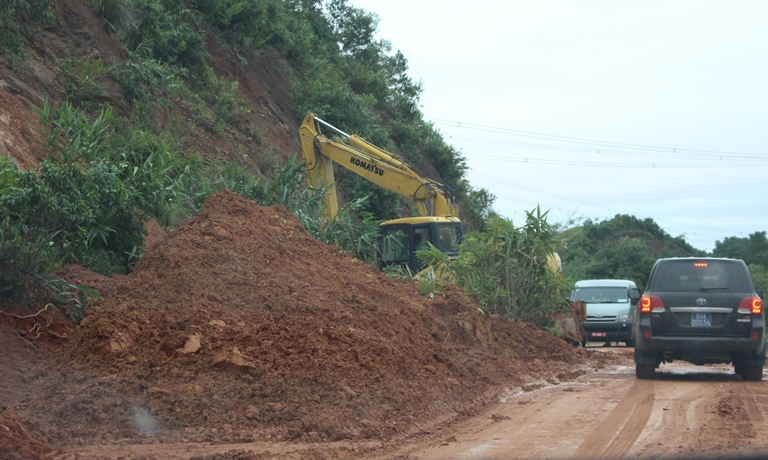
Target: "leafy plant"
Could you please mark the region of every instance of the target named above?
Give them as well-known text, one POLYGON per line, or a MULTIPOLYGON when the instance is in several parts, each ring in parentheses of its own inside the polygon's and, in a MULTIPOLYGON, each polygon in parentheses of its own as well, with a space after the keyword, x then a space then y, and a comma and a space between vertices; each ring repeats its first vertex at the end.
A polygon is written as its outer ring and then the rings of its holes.
POLYGON ((69 58, 56 61, 62 71, 65 80, 64 87, 64 93, 69 101, 84 103, 95 99, 103 93, 104 89, 104 85, 99 82, 101 78, 109 73, 110 68, 98 59, 88 57, 86 58, 69 58))
POLYGON ((544 327, 550 324, 550 314, 561 310, 566 296, 566 287, 555 272, 547 267, 547 262, 554 250, 554 233, 546 218, 546 214, 537 209, 526 213, 526 224, 518 229, 508 220, 493 215, 488 222, 487 230, 468 233, 461 245, 458 259, 445 265, 460 287, 478 299, 483 309, 491 313, 503 315, 515 320, 531 322, 544 327))
POLYGON ((39 274, 46 273, 58 263, 58 251, 49 244, 52 236, 51 232, 38 227, 30 227, 12 216, 6 214, 0 222, 0 293, 4 298, 22 301, 32 292, 37 284, 39 274))
POLYGON ((120 39, 124 39, 129 32, 140 24, 141 18, 141 12, 140 7, 143 0, 88 0, 92 7, 101 18, 110 31, 120 39))
POLYGON ((222 121, 232 121, 235 117, 244 113, 245 111, 237 99, 235 94, 239 84, 238 81, 228 81, 220 77, 212 76, 209 88, 202 93, 202 97, 214 115, 214 126, 216 130, 222 129, 222 121))
POLYGON ((188 155, 183 157, 177 150, 177 142, 168 135, 157 135, 145 129, 131 129, 131 126, 121 124, 114 137, 109 143, 111 154, 111 161, 116 164, 119 178, 131 191, 136 206, 147 214, 155 218, 163 225, 174 227, 196 213, 200 205, 196 199, 208 168, 198 156, 188 155))
POLYGON ((168 64, 153 57, 152 52, 145 44, 140 44, 136 50, 129 53, 129 58, 111 69, 110 74, 115 81, 121 86, 124 96, 129 103, 135 106, 140 106, 152 100, 162 99, 168 95, 182 93, 184 84, 181 79, 187 75, 186 70, 169 66, 168 64))
POLYGON ((102 106, 100 114, 92 121, 86 113, 75 108, 70 102, 65 102, 55 109, 46 99, 43 107, 37 111, 42 124, 46 127, 44 148, 48 160, 59 164, 78 163, 82 164, 96 161, 105 157, 105 139, 109 130, 113 112, 111 106, 102 106))
POLYGON ((84 310, 88 303, 88 298, 102 298, 98 292, 86 285, 78 285, 70 283, 65 280, 44 275, 38 277, 39 283, 46 294, 46 301, 52 303, 62 310, 70 319, 78 324, 84 317, 84 310))

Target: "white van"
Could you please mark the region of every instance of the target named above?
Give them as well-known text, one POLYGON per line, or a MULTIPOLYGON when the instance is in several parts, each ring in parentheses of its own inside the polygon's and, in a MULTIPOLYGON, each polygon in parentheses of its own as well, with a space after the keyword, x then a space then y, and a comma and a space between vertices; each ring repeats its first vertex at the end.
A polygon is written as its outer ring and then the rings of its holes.
POLYGON ((637 293, 636 284, 632 281, 603 279, 605 280, 583 280, 576 283, 570 298, 571 301, 584 301, 586 305, 586 321, 582 324, 585 335, 585 341, 603 342, 607 344, 614 342, 623 342, 628 346, 633 346, 632 333, 632 317, 631 308, 640 298, 630 298, 629 290, 634 288, 637 293))

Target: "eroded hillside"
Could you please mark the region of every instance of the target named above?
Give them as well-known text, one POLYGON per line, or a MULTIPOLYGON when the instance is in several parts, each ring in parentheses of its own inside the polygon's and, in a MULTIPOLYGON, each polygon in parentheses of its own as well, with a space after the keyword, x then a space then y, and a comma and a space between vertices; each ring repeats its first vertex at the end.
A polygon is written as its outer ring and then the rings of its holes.
MULTIPOLYGON (((47 102, 57 104, 66 100, 68 88, 85 85, 80 75, 67 62, 97 60, 107 66, 119 66, 128 59, 128 50, 110 34, 88 5, 87 0, 57 0, 56 5, 57 19, 34 36, 23 58, 8 55, 0 56, 0 152, 13 158, 20 167, 32 167, 38 162, 41 149, 36 145, 41 128, 37 111, 47 102)), ((299 121, 294 114, 288 83, 289 68, 276 53, 266 52, 259 55, 235 56, 211 37, 206 41, 210 58, 208 62, 215 73, 222 78, 237 82, 237 97, 248 108, 222 128, 214 129, 194 117, 194 110, 180 101, 157 107, 157 123, 178 127, 174 132, 188 152, 200 154, 211 161, 236 161, 248 166, 253 172, 267 174, 284 160, 298 154, 297 132, 299 121)), ((129 110, 119 86, 104 73, 97 77, 98 94, 91 95, 99 102, 113 105, 120 114, 129 110)))

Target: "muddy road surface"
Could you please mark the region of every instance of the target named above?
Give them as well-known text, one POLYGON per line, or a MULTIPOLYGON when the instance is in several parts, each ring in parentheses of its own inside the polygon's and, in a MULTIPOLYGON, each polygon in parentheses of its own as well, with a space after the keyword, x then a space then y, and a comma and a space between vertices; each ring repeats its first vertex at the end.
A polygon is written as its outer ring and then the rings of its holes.
POLYGON ((629 458, 652 459, 737 459, 768 458, 768 382, 744 382, 734 374, 730 366, 694 366, 678 362, 663 365, 654 380, 635 379, 631 348, 589 346, 599 352, 616 354, 622 357, 618 364, 585 375, 571 382, 511 391, 487 411, 475 417, 434 430, 411 439, 387 444, 345 442, 330 444, 296 445, 283 443, 267 444, 210 445, 200 444, 139 445, 93 447, 71 450, 58 458, 284 458, 347 459, 352 458, 416 460, 443 459, 604 459, 629 458))
POLYGON ((399 453, 404 458, 423 459, 588 459, 643 458, 654 459, 701 458, 724 459, 768 458, 768 382, 744 382, 734 374, 731 366, 695 366, 678 362, 662 365, 654 380, 635 379, 631 348, 611 347, 599 351, 624 355, 626 364, 584 376, 577 381, 523 393, 511 394, 489 413, 452 427, 424 445, 404 447, 399 453))

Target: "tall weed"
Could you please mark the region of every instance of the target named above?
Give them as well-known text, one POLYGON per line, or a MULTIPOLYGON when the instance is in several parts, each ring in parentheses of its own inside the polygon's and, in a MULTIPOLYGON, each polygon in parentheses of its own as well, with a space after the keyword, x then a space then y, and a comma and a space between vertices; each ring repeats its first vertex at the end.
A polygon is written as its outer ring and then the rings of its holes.
POLYGON ((512 319, 531 322, 543 327, 551 325, 550 314, 563 310, 566 288, 558 274, 546 266, 548 259, 554 251, 555 235, 546 219, 546 214, 537 209, 527 213, 526 224, 518 228, 510 221, 497 216, 489 218, 487 230, 468 233, 461 245, 458 259, 448 264, 449 271, 463 289, 479 299, 482 308, 490 313, 503 315, 512 319))

